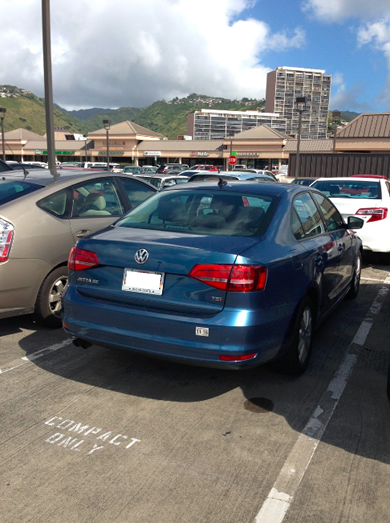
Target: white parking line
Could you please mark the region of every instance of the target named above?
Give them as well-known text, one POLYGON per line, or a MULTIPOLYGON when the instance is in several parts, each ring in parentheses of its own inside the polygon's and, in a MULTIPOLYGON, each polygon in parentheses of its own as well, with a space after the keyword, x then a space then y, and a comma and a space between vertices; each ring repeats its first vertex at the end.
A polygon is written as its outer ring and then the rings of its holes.
MULTIPOLYGON (((361 280, 370 281, 378 283, 382 283, 380 284, 384 285, 386 284, 385 281, 381 280, 382 279, 371 278, 363 277, 362 275, 361 280)), ((389 284, 390 284, 390 282, 386 283, 389 284)))
POLYGON ((68 339, 61 342, 35 352, 28 356, 23 357, 17 360, 12 361, 5 367, 0 370, 0 374, 7 372, 26 364, 46 355, 47 354, 63 348, 68 345, 72 344, 72 339, 68 339))
POLYGON ((328 424, 336 408, 340 398, 351 375, 361 349, 365 342, 372 326, 374 318, 379 312, 388 293, 390 281, 390 274, 383 282, 371 307, 347 350, 342 362, 304 429, 292 449, 262 507, 255 519, 255 523, 281 523, 292 503, 295 495, 328 424))

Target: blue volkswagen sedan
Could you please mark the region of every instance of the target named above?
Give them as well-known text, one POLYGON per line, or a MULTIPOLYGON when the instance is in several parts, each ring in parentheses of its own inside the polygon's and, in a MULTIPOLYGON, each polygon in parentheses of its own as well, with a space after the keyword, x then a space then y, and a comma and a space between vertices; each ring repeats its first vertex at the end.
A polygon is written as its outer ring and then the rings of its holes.
POLYGON ((360 283, 362 243, 353 230, 362 227, 363 220, 352 216, 347 224, 330 200, 322 193, 309 187, 286 184, 259 184, 255 182, 221 181, 178 185, 154 195, 107 228, 80 240, 69 255, 69 285, 64 295, 63 329, 75 337, 74 344, 84 347, 95 345, 130 350, 191 364, 236 369, 254 366, 272 361, 283 372, 300 375, 308 365, 314 330, 345 296, 356 298, 360 283))

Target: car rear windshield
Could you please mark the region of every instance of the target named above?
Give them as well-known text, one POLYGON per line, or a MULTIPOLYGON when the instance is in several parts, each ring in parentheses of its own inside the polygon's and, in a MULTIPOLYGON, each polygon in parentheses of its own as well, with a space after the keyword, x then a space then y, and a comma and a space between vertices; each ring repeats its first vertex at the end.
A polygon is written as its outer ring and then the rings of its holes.
POLYGON ((186 190, 162 192, 154 195, 116 223, 117 227, 124 227, 166 231, 205 235, 242 236, 260 236, 264 235, 275 211, 279 198, 264 193, 248 194, 244 191, 235 193, 219 191, 217 192, 205 190, 186 190))
POLYGON ((19 198, 20 197, 35 191, 41 188, 42 186, 37 184, 19 180, 15 181, 7 181, 9 180, 0 182, 0 205, 11 201, 19 198))
POLYGON ((333 198, 348 198, 371 199, 382 199, 381 188, 379 181, 359 181, 355 180, 347 181, 339 181, 330 179, 329 181, 317 181, 311 186, 323 192, 327 196, 333 198))

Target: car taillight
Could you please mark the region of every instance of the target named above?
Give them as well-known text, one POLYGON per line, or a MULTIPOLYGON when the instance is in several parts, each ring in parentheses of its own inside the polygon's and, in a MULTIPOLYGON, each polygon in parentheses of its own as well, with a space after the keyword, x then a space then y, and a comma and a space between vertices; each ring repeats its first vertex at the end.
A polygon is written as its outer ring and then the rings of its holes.
POLYGON ((190 271, 189 276, 199 280, 206 284, 219 289, 232 292, 246 292, 264 290, 267 278, 267 268, 262 266, 239 265, 198 264, 190 271))
POLYGON ((356 215, 361 216, 370 216, 366 223, 382 220, 386 218, 388 213, 388 209, 386 208, 362 208, 362 209, 357 210, 356 215))
POLYGON ((76 271, 85 270, 89 269, 98 265, 99 263, 97 255, 93 252, 81 249, 77 247, 73 247, 71 250, 68 261, 68 268, 76 271))
POLYGON ((4 220, 0 220, 0 262, 4 262, 8 260, 14 234, 14 228, 12 224, 4 220))

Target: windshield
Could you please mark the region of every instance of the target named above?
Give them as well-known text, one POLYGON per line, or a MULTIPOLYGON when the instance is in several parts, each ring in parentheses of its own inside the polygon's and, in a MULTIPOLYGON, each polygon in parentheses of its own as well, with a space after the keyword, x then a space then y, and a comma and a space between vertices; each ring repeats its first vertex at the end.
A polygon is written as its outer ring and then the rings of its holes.
POLYGON ((154 195, 116 223, 116 227, 125 227, 198 234, 233 236, 262 236, 266 231, 277 206, 278 198, 265 194, 246 194, 245 191, 234 193, 226 191, 216 192, 205 190, 187 190, 162 192, 154 195))
POLYGON ((0 204, 3 204, 35 191, 43 187, 34 183, 30 183, 25 181, 21 181, 2 181, 0 184, 0 204))
POLYGON ((380 183, 377 181, 362 181, 352 180, 350 181, 329 179, 325 181, 317 181, 311 186, 323 192, 327 196, 331 198, 348 198, 371 199, 382 199, 380 183))

